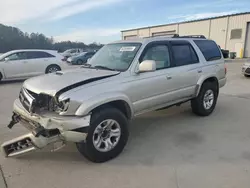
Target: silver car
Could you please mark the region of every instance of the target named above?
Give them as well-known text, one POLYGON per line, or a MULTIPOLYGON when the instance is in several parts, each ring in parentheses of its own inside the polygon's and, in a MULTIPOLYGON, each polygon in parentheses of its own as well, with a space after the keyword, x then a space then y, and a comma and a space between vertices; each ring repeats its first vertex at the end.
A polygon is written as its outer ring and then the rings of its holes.
POLYGON ((242 73, 245 77, 249 77, 250 75, 250 63, 244 63, 242 69, 242 73))
POLYGON ((51 143, 62 142, 62 143, 75 142, 80 153, 93 162, 105 162, 119 155, 126 145, 129 134, 129 121, 139 115, 147 112, 165 108, 191 101, 192 112, 200 116, 207 116, 212 113, 216 105, 219 89, 226 84, 226 69, 223 57, 220 50, 214 41, 206 39, 202 36, 187 36, 181 37, 176 35, 172 37, 157 37, 127 41, 118 41, 104 46, 89 62, 79 69, 54 73, 29 79, 25 81, 19 95, 19 99, 15 99, 12 120, 7 127, 12 128, 15 124, 20 123, 28 129, 30 133, 3 143, 2 148, 6 157, 15 156, 44 147, 51 143))

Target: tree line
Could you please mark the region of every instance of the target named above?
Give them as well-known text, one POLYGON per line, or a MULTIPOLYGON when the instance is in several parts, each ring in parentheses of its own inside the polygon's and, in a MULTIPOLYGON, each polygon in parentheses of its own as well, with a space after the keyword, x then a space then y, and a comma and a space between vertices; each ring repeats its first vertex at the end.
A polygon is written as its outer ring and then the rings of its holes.
POLYGON ((68 41, 58 42, 54 42, 53 38, 46 37, 44 34, 38 33, 32 33, 30 34, 26 32, 23 32, 19 29, 15 27, 7 26, 0 24, 0 53, 4 53, 11 50, 20 49, 46 49, 57 50, 58 52, 62 52, 68 49, 73 48, 80 48, 84 50, 97 50, 103 46, 102 44, 93 43, 88 45, 87 45, 82 42, 74 42, 68 41))

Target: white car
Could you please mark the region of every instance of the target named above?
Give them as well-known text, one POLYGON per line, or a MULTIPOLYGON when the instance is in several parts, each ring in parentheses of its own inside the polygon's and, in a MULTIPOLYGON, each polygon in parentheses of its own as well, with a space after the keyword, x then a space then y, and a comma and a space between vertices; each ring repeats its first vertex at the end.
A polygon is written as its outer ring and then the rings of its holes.
POLYGON ((250 77, 250 63, 245 63, 242 68, 242 73, 243 73, 245 77, 250 77))
POLYGON ((64 57, 57 52, 58 51, 48 50, 29 50, 25 49, 27 50, 16 50, 8 52, 4 54, 0 55, 0 81, 4 80, 23 79, 43 74, 48 73, 59 71, 64 69, 68 66, 66 62, 62 62, 64 57))
POLYGON ((64 57, 68 58, 69 57, 75 56, 83 52, 83 50, 81 49, 69 49, 67 50, 62 53, 61 53, 64 57))

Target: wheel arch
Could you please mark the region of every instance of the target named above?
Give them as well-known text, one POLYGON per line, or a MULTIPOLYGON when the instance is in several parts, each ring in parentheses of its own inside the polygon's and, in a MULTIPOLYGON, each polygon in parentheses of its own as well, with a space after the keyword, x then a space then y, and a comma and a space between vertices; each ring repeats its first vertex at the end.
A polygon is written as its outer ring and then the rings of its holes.
POLYGON ((114 100, 116 101, 111 101, 107 103, 101 105, 91 110, 93 112, 98 110, 103 109, 107 107, 113 107, 119 110, 129 119, 133 118, 132 117, 132 112, 127 102, 123 100, 114 100))
POLYGON ((131 119, 133 116, 133 110, 132 106, 127 97, 123 96, 117 97, 112 97, 110 96, 109 98, 105 98, 105 100, 102 98, 95 99, 91 100, 86 101, 88 102, 83 102, 83 103, 77 110, 75 114, 75 115, 79 116, 83 116, 95 111, 98 110, 102 109, 108 106, 114 107, 115 108, 119 110, 129 119, 131 119))
POLYGON ((49 68, 49 67, 54 66, 56 66, 60 68, 60 70, 62 70, 61 66, 55 63, 54 64, 50 64, 46 67, 45 72, 46 74, 47 72, 49 68))
POLYGON ((199 81, 196 86, 195 97, 199 95, 200 90, 202 86, 205 82, 215 83, 216 84, 217 92, 218 94, 219 92, 219 82, 216 76, 210 76, 206 77, 202 78, 204 79, 199 80, 199 81))

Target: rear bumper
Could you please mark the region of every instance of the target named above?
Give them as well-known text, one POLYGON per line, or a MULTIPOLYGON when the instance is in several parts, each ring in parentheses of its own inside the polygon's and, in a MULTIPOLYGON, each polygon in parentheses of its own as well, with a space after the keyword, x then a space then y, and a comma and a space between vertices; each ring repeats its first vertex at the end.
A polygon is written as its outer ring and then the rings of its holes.
POLYGON ((22 105, 18 98, 14 103, 14 113, 12 121, 8 127, 11 128, 14 124, 19 123, 29 130, 30 133, 11 140, 3 143, 1 147, 4 154, 7 157, 15 156, 21 154, 45 147, 49 144, 60 141, 67 142, 80 142, 86 140, 87 133, 78 132, 77 129, 89 126, 90 122, 90 115, 83 117, 79 117, 73 116, 69 117, 65 116, 58 116, 60 115, 50 113, 41 115, 30 114, 22 105))
POLYGON ((219 86, 220 88, 226 85, 227 78, 226 77, 224 78, 219 80, 219 86))

